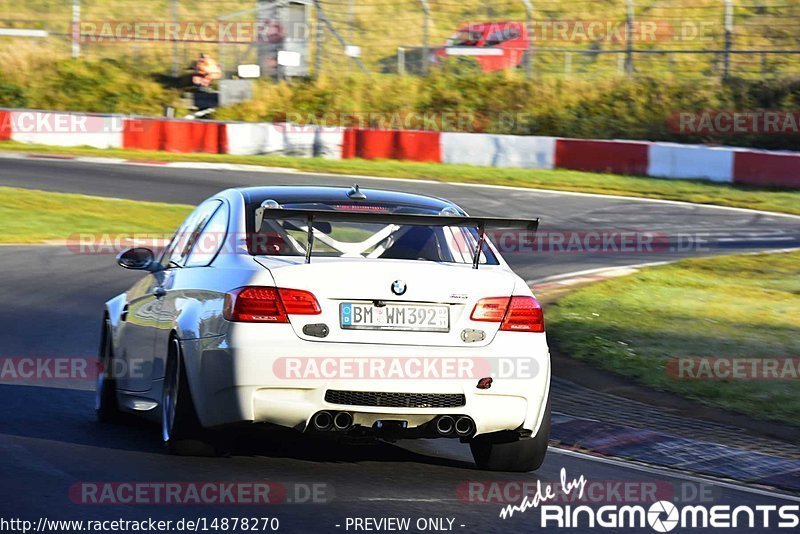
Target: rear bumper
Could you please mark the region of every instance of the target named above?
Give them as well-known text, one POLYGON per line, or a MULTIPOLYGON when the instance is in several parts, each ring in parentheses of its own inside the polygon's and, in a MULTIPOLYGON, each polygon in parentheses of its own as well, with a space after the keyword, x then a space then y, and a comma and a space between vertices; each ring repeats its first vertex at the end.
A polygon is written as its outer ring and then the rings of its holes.
MULTIPOLYGON (((541 400, 514 395, 468 394, 464 406, 448 408, 381 407, 335 404, 326 402, 324 398, 328 387, 323 386, 315 389, 238 387, 216 392, 211 401, 218 406, 225 405, 227 409, 206 414, 212 426, 240 422, 271 423, 304 431, 308 429, 312 416, 322 410, 335 411, 346 411, 352 414, 356 426, 371 428, 378 421, 405 421, 408 428, 415 428, 430 422, 440 415, 467 415, 475 421, 476 435, 505 430, 518 430, 526 428, 533 432, 538 423, 541 400), (526 425, 530 412, 532 420, 526 425)), ((396 393, 403 385, 399 384, 383 391, 396 393)), ((361 391, 381 391, 376 388, 361 391)))
MULTIPOLYGON (((476 435, 505 430, 525 430, 536 433, 549 395, 550 364, 545 335, 513 332, 497 335, 491 345, 474 349, 466 347, 429 347, 307 342, 296 338, 289 325, 274 325, 268 339, 262 335, 263 329, 241 329, 228 336, 183 341, 183 351, 195 406, 203 426, 210 427, 247 422, 270 423, 303 431, 309 427, 312 416, 320 410, 347 411, 353 415, 355 425, 370 428, 377 421, 393 420, 406 422, 408 429, 424 425, 440 415, 467 415, 475 421, 476 435), (444 359, 489 363, 497 374, 490 389, 476 389, 479 376, 461 377, 407 378, 332 376, 288 377, 279 361, 288 357, 338 360, 350 358, 409 359, 444 359), (392 393, 463 394, 463 406, 429 407, 424 404, 412 407, 369 406, 331 403, 325 400, 327 390, 392 393), (519 369, 513 369, 515 359, 524 362, 519 369)), ((475 371, 482 373, 488 369, 479 364, 475 371)))

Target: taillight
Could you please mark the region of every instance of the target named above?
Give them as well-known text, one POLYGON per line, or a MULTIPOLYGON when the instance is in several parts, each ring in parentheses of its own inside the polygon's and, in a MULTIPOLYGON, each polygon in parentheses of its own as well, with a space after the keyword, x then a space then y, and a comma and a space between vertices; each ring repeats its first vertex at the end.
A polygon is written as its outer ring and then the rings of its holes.
POLYGON ((543 312, 541 306, 535 298, 527 296, 513 296, 509 304, 508 310, 500 328, 502 330, 511 331, 544 332, 544 325, 543 312))
POLYGON ((312 293, 302 290, 280 288, 279 292, 281 300, 288 314, 313 315, 320 314, 321 310, 316 298, 312 293))
POLYGON ((511 297, 491 297, 482 299, 477 302, 471 314, 471 319, 475 321, 501 322, 500 330, 509 331, 544 332, 544 321, 541 306, 535 298, 528 296, 513 296, 511 297))
POLYGON ((510 297, 491 297, 479 300, 474 307, 470 318, 474 321, 500 322, 505 315, 510 297))
POLYGON ((228 321, 243 322, 289 323, 288 314, 312 315, 320 313, 320 306, 312 293, 302 290, 251 286, 238 289, 226 294, 223 315, 228 321))
POLYGON ((226 294, 223 316, 229 321, 244 322, 254 322, 287 323, 288 319, 276 288, 266 287, 243 287, 226 294))

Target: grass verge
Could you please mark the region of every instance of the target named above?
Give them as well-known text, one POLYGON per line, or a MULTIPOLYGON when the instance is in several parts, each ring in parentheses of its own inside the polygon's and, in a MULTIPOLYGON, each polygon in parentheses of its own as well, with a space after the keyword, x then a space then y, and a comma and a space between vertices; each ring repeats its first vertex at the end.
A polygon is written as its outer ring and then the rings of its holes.
POLYGON ((676 379, 666 370, 669 359, 688 356, 766 358, 800 356, 800 251, 781 254, 740 255, 682 261, 674 264, 645 269, 633 275, 588 286, 569 294, 549 306, 547 315, 549 335, 554 345, 562 352, 657 389, 671 392, 760 419, 775 420, 800 426, 800 380, 714 380, 676 379))
POLYGON ((231 163, 290 168, 305 171, 338 174, 355 174, 390 177, 511 186, 671 200, 764 210, 800 215, 800 191, 754 188, 696 180, 673 180, 560 170, 493 168, 457 165, 381 160, 361 160, 357 159, 333 160, 279 156, 240 156, 213 154, 179 154, 163 152, 113 149, 105 150, 86 147, 70 148, 33 145, 10 142, 0 142, 0 151, 11 151, 58 155, 113 157, 140 160, 231 163))
POLYGON ((42 243, 55 240, 64 240, 77 233, 169 233, 173 232, 190 211, 190 206, 121 200, 73 194, 56 193, 6 187, 0 187, 0 226, 4 230, 0 235, 0 243, 42 243))

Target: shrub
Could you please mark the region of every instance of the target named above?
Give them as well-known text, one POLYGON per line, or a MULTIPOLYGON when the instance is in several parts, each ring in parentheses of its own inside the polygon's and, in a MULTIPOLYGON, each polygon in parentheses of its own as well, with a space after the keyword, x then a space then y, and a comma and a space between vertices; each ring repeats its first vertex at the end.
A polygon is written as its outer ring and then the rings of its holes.
POLYGON ((49 61, 39 59, 35 68, 15 71, 0 71, 0 79, 4 80, 0 86, 0 103, 10 107, 31 107, 67 111, 131 113, 161 115, 165 106, 174 103, 178 97, 177 91, 166 88, 153 79, 153 74, 139 71, 135 67, 112 60, 101 60, 97 61, 64 59, 49 61))
POLYGON ((27 106, 27 98, 23 88, 16 84, 0 80, 0 107, 7 107, 18 108, 27 106))
MULTIPOLYGON (((518 70, 483 74, 472 59, 438 63, 426 77, 348 72, 308 79, 274 82, 265 80, 257 81, 253 100, 218 110, 213 117, 221 120, 318 122, 339 124, 342 117, 346 126, 396 127, 591 138, 620 138, 718 144, 800 150, 800 134, 771 134, 730 136, 683 133, 670 129, 669 120, 681 111, 737 110, 744 111, 764 109, 796 112, 800 104, 800 79, 743 80, 735 79, 724 82, 716 78, 688 79, 677 75, 585 78, 527 78, 518 70), (445 113, 458 114, 458 120, 425 120, 445 113)), ((180 91, 168 84, 169 77, 155 72, 142 72, 126 62, 107 59, 96 61, 60 59, 48 60, 38 57, 0 75, 0 105, 11 107, 27 106, 48 109, 161 115, 164 106, 177 104, 180 91)))

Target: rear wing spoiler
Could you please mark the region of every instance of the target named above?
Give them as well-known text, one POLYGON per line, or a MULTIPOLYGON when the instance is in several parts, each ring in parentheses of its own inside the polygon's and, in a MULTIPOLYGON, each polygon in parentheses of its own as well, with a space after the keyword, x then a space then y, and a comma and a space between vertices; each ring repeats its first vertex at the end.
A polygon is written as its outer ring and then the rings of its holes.
POLYGON ((539 219, 527 219, 484 217, 476 217, 453 215, 431 215, 380 213, 355 211, 322 210, 262 207, 256 209, 256 231, 260 228, 263 219, 286 220, 290 219, 307 221, 308 234, 305 259, 306 263, 310 262, 314 239, 313 222, 341 222, 389 224, 445 227, 449 226, 477 228, 479 237, 473 257, 473 268, 477 269, 485 238, 485 227, 491 227, 503 229, 519 229, 531 231, 537 231, 539 219))

